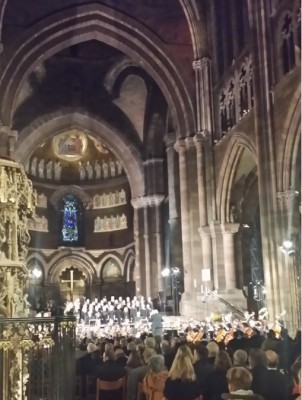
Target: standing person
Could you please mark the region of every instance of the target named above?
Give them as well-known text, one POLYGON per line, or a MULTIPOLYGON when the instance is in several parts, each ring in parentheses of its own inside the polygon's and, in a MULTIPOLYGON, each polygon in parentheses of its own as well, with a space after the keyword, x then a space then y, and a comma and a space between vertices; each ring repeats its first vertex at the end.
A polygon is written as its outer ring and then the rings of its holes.
POLYGON ((162 336, 163 332, 163 320, 162 315, 157 311, 159 310, 153 310, 152 314, 150 318, 152 332, 153 336, 158 335, 158 336, 162 336))
POLYGON ((232 367, 232 363, 230 357, 226 351, 222 350, 217 355, 215 359, 214 366, 214 370, 209 374, 205 383, 203 396, 203 400, 220 400, 223 393, 228 393, 228 387, 226 375, 228 370, 232 367))

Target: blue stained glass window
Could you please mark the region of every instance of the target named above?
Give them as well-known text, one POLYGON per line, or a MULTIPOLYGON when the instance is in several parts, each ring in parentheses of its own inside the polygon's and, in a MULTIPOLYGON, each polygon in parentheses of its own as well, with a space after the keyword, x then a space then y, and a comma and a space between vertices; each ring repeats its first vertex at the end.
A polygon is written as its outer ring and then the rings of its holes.
POLYGON ((63 242, 77 242, 79 239, 78 215, 78 210, 77 203, 76 199, 72 196, 66 196, 63 200, 63 208, 62 212, 63 212, 62 236, 63 242))

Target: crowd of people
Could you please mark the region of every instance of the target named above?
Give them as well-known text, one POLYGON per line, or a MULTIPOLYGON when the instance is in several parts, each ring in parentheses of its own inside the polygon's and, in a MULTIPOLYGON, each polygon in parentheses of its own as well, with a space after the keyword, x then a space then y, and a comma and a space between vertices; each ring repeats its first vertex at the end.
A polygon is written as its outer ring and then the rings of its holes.
MULTIPOLYGON (((252 394, 260 395, 266 400, 285 400, 300 399, 301 332, 299 331, 294 339, 289 336, 286 329, 282 329, 279 336, 272 329, 264 334, 255 328, 252 335, 244 335, 238 331, 229 342, 204 339, 189 341, 190 337, 186 334, 162 335, 155 335, 145 332, 138 337, 127 336, 123 337, 82 338, 78 343, 76 366, 77 375, 83 378, 84 383, 86 376, 107 381, 114 381, 124 376, 127 381, 127 400, 137 400, 141 391, 141 399, 152 400, 194 400, 198 398, 205 400, 219 400, 224 393, 238 394, 240 399, 252 394)), ((106 392, 104 399, 109 400, 118 400, 118 393, 106 392)), ((96 390, 94 383, 90 389, 96 390)))

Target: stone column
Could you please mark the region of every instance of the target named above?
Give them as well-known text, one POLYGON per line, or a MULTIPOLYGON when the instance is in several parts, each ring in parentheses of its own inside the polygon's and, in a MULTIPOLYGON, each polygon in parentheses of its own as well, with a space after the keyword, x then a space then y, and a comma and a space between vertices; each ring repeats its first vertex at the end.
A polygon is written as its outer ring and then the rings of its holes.
POLYGON ((187 148, 185 140, 179 139, 175 145, 175 149, 178 153, 179 157, 179 170, 181 209, 182 242, 183 254, 184 282, 185 293, 183 295, 182 300, 190 300, 192 296, 191 297, 190 291, 192 287, 192 264, 191 245, 191 241, 190 232, 191 232, 189 211, 188 188, 187 163, 187 148))
POLYGON ((176 266, 178 267, 183 265, 181 235, 180 210, 179 187, 179 167, 177 164, 176 153, 174 148, 175 140, 175 133, 170 133, 165 136, 165 140, 167 157, 168 183, 169 214, 169 229, 170 233, 169 244, 169 249, 168 266, 176 266))
POLYGON ((225 277, 225 289, 230 290, 236 289, 236 269, 235 246, 235 240, 234 235, 238 232, 240 225, 239 223, 226 223, 221 225, 223 235, 224 255, 225 277))
POLYGON ((163 230, 161 215, 161 205, 164 199, 164 195, 153 195, 151 199, 151 205, 154 205, 155 209, 155 232, 156 250, 157 272, 156 270, 157 282, 157 292, 163 292, 163 279, 161 273, 164 266, 163 263, 163 241, 162 228, 163 230))
POLYGON ((211 281, 207 284, 209 289, 212 289, 213 285, 213 256, 211 234, 208 224, 207 201, 206 185, 205 183, 206 179, 204 145, 204 141, 207 139, 204 133, 198 132, 194 138, 197 154, 197 176, 198 188, 199 210, 199 216, 200 226, 198 230, 200 235, 201 240, 202 252, 202 267, 211 269, 211 281))
POLYGON ((134 209, 134 224, 133 222, 134 230, 135 256, 135 267, 133 275, 134 275, 134 279, 136 284, 136 289, 138 295, 146 293, 146 281, 141 277, 145 277, 144 264, 145 266, 144 251, 145 243, 144 239, 143 222, 143 217, 144 203, 141 198, 132 199, 131 203, 134 209))
POLYGON ((14 150, 14 146, 17 139, 17 136, 18 132, 14 130, 12 130, 8 127, 3 125, 4 126, 0 126, 0 156, 8 157, 12 157, 14 150))
POLYGON ((298 199, 299 201, 299 192, 293 189, 290 189, 277 193, 278 204, 280 215, 278 219, 280 222, 280 246, 284 240, 291 240, 294 246, 288 251, 283 251, 282 258, 284 281, 286 284, 284 292, 284 308, 287 312, 286 318, 287 326, 292 333, 294 333, 300 325, 301 315, 300 317, 301 307, 301 295, 300 288, 301 282, 299 281, 300 269, 300 258, 298 255, 301 251, 300 237, 297 233, 300 229, 300 216, 298 199))

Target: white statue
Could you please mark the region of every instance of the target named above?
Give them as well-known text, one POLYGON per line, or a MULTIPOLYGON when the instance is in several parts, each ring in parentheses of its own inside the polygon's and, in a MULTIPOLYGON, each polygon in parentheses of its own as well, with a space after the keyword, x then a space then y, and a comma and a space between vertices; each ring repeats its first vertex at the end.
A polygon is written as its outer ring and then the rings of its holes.
POLYGON ((62 169, 61 164, 58 160, 56 163, 55 161, 54 170, 54 179, 58 181, 61 179, 61 171, 62 169))
POLYGON ((119 160, 118 160, 116 160, 117 174, 120 175, 122 174, 122 169, 123 171, 122 164, 119 160))
POLYGON ((108 178, 108 168, 109 170, 108 165, 103 159, 102 166, 103 176, 105 179, 108 178))
POLYGON ((31 162, 31 174, 32 176, 36 176, 37 170, 37 157, 33 157, 32 161, 31 162))
POLYGON ((84 165, 80 162, 79 163, 79 170, 80 180, 85 180, 86 176, 86 170, 84 165))
POLYGON ((49 179, 53 179, 53 162, 51 159, 46 165, 46 178, 49 179))
POLYGON ((127 227, 127 218, 125 214, 123 213, 120 218, 120 228, 122 229, 126 229, 127 227))
POLYGON ((120 201, 120 204, 125 204, 126 202, 126 194, 124 189, 123 188, 120 192, 120 199, 119 197, 120 201))
POLYGON ((45 164, 44 159, 42 159, 39 161, 38 168, 38 174, 39 178, 43 179, 44 177, 44 166, 45 164))
POLYGON ((86 168, 87 174, 87 178, 90 180, 94 179, 93 178, 93 168, 91 164, 90 165, 89 161, 87 161, 86 168))
POLYGON ((111 177, 115 177, 116 174, 115 163, 113 160, 110 160, 110 171, 111 177))
POLYGON ((95 179, 99 180, 100 178, 101 180, 101 167, 98 161, 96 159, 95 164, 95 179))

